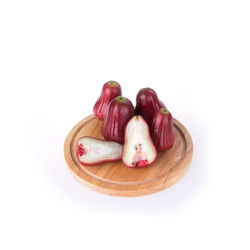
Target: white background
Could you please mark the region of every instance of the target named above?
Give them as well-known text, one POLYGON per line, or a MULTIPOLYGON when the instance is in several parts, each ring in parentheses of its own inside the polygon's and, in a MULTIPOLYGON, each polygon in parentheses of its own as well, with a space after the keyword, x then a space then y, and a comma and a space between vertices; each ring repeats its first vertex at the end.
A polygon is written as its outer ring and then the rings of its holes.
POLYGON ((249 1, 212 0, 208 1, 144 1, 54 1, 15 1, 0 1, 0 103, 1 107, 0 120, 0 165, 0 249, 7 249, 199 249, 249 249, 250 197, 249 131, 250 37, 250 10, 249 1), (86 189, 71 176, 64 162, 63 145, 66 135, 77 122, 92 112, 92 108, 101 91, 102 84, 111 79, 119 81, 123 88, 123 94, 134 102, 137 91, 142 87, 153 87, 175 117, 186 126, 193 138, 194 152, 193 162, 189 171, 182 180, 167 190, 149 196, 134 198, 111 197, 86 189))

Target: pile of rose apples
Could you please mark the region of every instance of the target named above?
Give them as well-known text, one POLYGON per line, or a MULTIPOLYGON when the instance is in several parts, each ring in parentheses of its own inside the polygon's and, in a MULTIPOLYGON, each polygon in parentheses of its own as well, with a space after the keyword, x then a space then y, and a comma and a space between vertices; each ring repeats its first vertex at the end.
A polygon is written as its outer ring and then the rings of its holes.
POLYGON ((172 147, 174 143, 174 128, 171 113, 167 110, 165 106, 159 99, 155 91, 150 88, 142 88, 138 93, 136 99, 136 106, 135 108, 129 99, 122 96, 121 85, 115 81, 110 81, 104 84, 101 94, 94 106, 93 110, 95 115, 98 119, 103 120, 102 127, 102 132, 104 140, 86 136, 79 139, 77 144, 78 148, 77 152, 77 156, 80 163, 87 166, 99 164, 104 162, 108 162, 121 160, 128 167, 145 167, 154 163, 157 158, 157 151, 166 151, 172 147))

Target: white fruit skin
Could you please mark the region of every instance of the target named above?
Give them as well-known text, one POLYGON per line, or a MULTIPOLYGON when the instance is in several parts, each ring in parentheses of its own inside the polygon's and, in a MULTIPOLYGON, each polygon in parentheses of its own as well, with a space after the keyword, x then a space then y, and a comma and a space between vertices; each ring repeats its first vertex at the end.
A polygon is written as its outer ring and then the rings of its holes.
POLYGON ((79 160, 84 163, 88 163, 91 164, 106 161, 110 161, 118 159, 121 159, 123 146, 120 144, 115 142, 109 141, 99 140, 94 138, 88 137, 84 137, 79 139, 78 144, 86 145, 90 148, 90 152, 81 156, 79 156, 79 160))
POLYGON ((146 154, 147 155, 148 165, 149 165, 155 161, 157 156, 157 152, 150 136, 149 129, 147 124, 144 119, 140 116, 134 116, 129 122, 127 125, 125 132, 125 140, 122 159, 124 164, 130 167, 136 167, 132 164, 135 153, 134 145, 141 143, 143 146, 142 150, 142 154, 146 154))

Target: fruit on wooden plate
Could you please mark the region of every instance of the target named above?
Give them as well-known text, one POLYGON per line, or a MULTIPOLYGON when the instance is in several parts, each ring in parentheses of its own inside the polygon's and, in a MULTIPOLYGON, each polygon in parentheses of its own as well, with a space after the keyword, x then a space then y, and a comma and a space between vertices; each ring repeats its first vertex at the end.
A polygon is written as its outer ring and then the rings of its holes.
POLYGON ((103 140, 90 137, 83 137, 78 140, 77 147, 78 145, 77 153, 77 157, 80 163, 84 165, 89 166, 98 164, 106 162, 110 162, 120 160, 122 157, 122 150, 123 146, 120 144, 115 142, 109 141, 105 141, 103 140))
POLYGON ((157 110, 154 115, 151 121, 151 125, 150 127, 152 139, 158 151, 165 151, 169 149, 173 146, 174 142, 174 127, 171 113, 166 109, 164 108, 160 108, 162 109, 157 110))
POLYGON ((110 140, 122 143, 124 142, 125 129, 128 122, 134 115, 134 108, 130 100, 129 99, 122 96, 118 96, 111 101, 108 107, 108 109, 104 119, 102 129, 102 133, 104 137, 106 140, 110 140))
POLYGON ((128 123, 126 127, 125 134, 125 140, 123 149, 122 160, 124 164, 128 167, 145 167, 150 165, 154 163, 157 157, 157 152, 155 147, 151 139, 150 134, 149 128, 145 120, 140 116, 134 116, 128 123))
POLYGON ((98 119, 103 120, 107 111, 108 106, 112 99, 118 96, 122 95, 121 87, 119 83, 115 81, 109 81, 104 84, 102 90, 100 97, 99 97, 94 106, 93 111, 95 115, 98 119))
POLYGON ((140 115, 146 120, 149 124, 155 112, 156 111, 161 108, 166 108, 164 104, 160 101, 156 93, 153 89, 149 88, 142 88, 138 93, 136 99, 136 106, 135 111, 137 115, 140 115))

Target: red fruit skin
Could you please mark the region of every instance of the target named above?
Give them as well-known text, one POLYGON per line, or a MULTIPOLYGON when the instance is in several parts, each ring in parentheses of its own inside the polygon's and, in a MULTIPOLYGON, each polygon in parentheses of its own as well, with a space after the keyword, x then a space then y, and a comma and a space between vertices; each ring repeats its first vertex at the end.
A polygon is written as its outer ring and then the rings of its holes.
POLYGON ((138 115, 140 115, 150 124, 152 118, 155 112, 161 108, 166 108, 164 104, 159 100, 157 95, 155 91, 153 89, 149 88, 142 88, 138 93, 136 99, 136 104, 135 113, 138 115))
POLYGON ((151 121, 150 131, 153 142, 158 151, 166 151, 172 147, 174 143, 175 136, 174 135, 174 126, 171 113, 167 111, 167 113, 162 113, 161 109, 156 111, 151 121))
POLYGON ((104 120, 104 118, 106 114, 108 106, 112 99, 118 96, 122 95, 121 87, 119 83, 114 81, 107 81, 103 86, 102 91, 100 96, 96 102, 93 108, 93 111, 96 117, 101 120, 104 120), (110 83, 115 83, 115 85, 110 85, 110 83))
MULTIPOLYGON (((83 150, 82 145, 77 142, 78 149, 77 150, 77 158, 80 164, 84 165, 85 166, 93 166, 95 165, 104 163, 109 162, 115 162, 121 160, 121 158, 122 156, 115 159, 109 160, 105 160, 99 161, 92 163, 90 163, 84 162, 80 160, 80 155, 81 157, 84 153, 84 148, 83 150)), ((78 139, 79 142, 82 138, 86 137, 84 138, 92 138, 96 139, 100 141, 105 141, 102 139, 98 139, 94 137, 89 136, 85 136, 78 139)))
POLYGON ((126 101, 122 102, 121 102, 116 99, 120 97, 117 97, 110 102, 104 121, 103 120, 102 133, 103 135, 106 140, 110 140, 122 143, 124 142, 125 130, 126 126, 128 122, 134 115, 134 108, 130 100, 124 97, 126 101))

